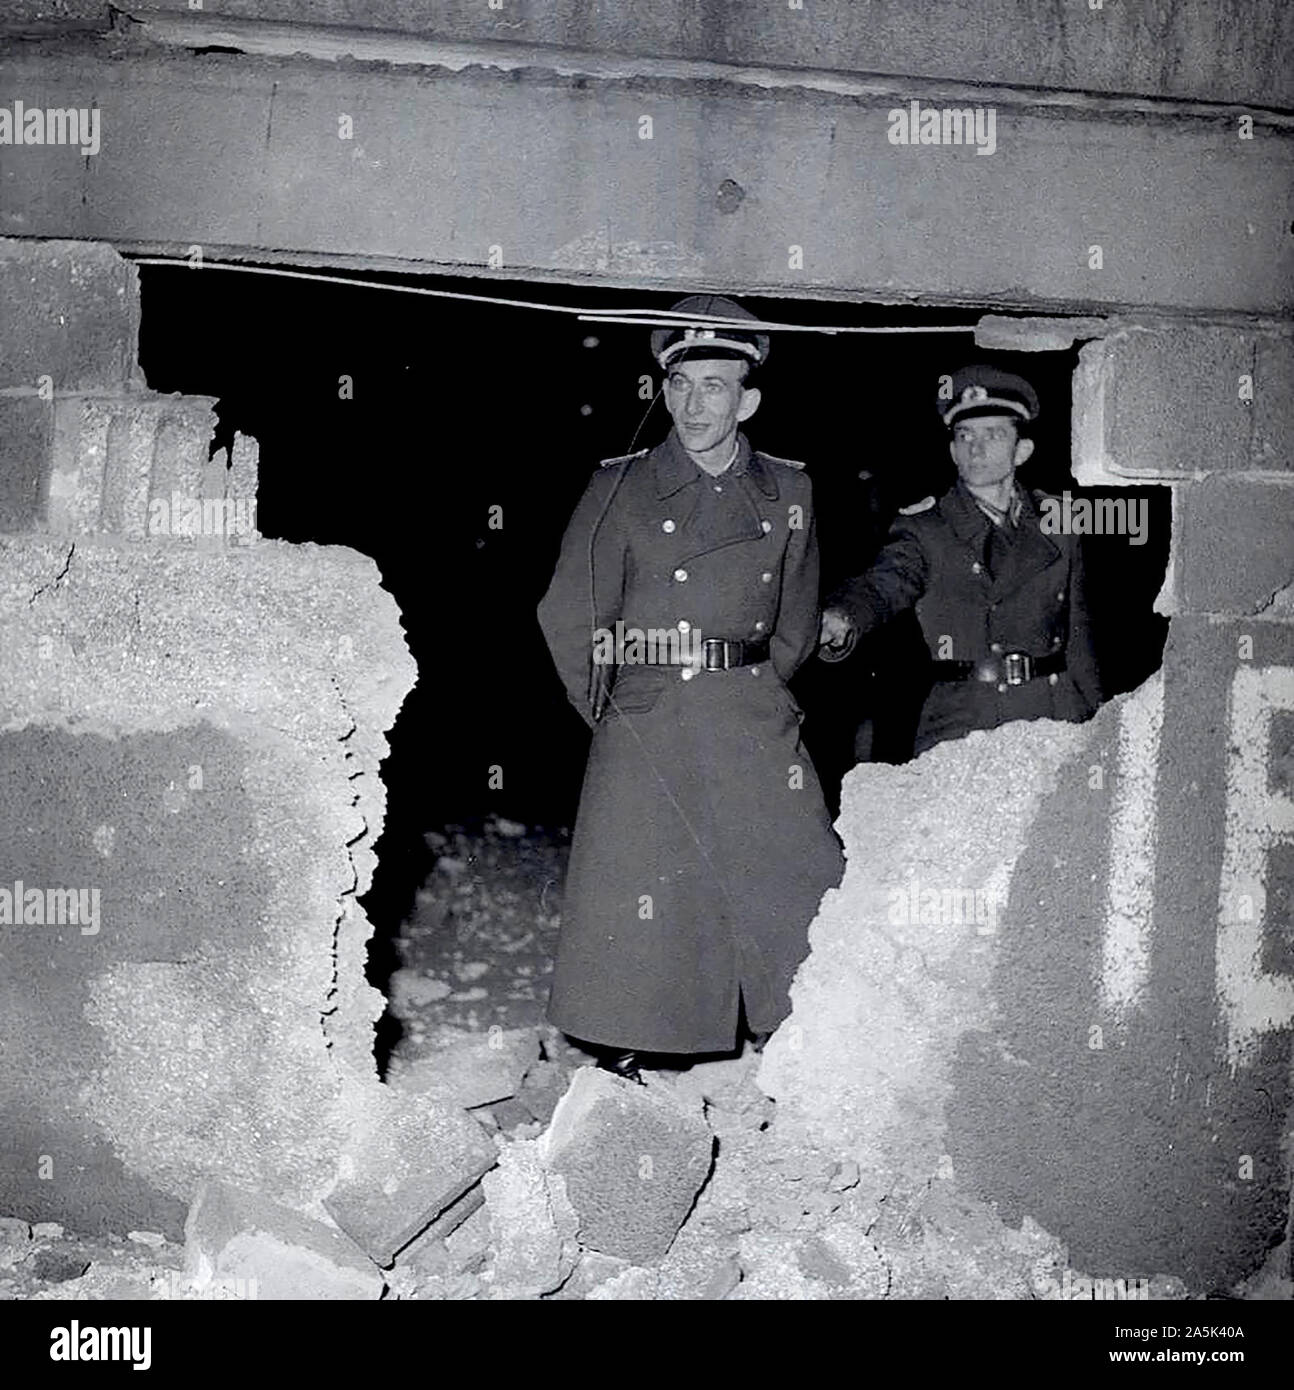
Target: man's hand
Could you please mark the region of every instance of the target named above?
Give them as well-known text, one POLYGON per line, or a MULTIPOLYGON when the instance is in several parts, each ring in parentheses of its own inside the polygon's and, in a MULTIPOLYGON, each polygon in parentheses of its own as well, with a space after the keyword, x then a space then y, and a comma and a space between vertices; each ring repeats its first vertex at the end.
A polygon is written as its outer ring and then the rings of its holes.
POLYGON ((828 608, 822 612, 819 633, 819 645, 838 650, 847 645, 854 632, 854 628, 849 616, 840 609, 828 608))

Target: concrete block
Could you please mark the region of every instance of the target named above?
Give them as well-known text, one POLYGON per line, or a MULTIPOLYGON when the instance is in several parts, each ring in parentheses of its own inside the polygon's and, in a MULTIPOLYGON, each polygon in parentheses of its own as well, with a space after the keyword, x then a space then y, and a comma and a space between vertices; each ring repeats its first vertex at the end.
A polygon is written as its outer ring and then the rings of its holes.
POLYGON ((30 396, 0 397, 0 532, 29 530, 43 519, 45 495, 51 463, 53 417, 52 403, 30 396))
POLYGON ((579 1238, 583 1245, 642 1265, 664 1257, 709 1173, 714 1140, 700 1110, 685 1108, 663 1088, 643 1088, 595 1068, 579 1069, 540 1142, 548 1168, 566 1177, 567 1193, 579 1217, 579 1238))
POLYGON ((1294 578, 1294 479, 1289 485, 1211 478, 1181 486, 1178 502, 1178 535, 1174 564, 1181 612, 1247 615, 1263 611, 1294 578))
POLYGON ((73 536, 99 530, 110 430, 113 414, 111 406, 106 400, 72 395, 56 398, 54 409, 53 448, 46 511, 48 529, 56 535, 73 536))
POLYGON ((1109 471, 1135 477, 1187 477, 1203 472, 1242 471, 1250 467, 1250 440, 1253 406, 1240 399, 1241 377, 1254 374, 1254 336, 1224 328, 1184 328, 1152 331, 1132 330, 1106 340, 1104 347, 1104 454, 1109 471))
POLYGON ((259 447, 256 440, 241 433, 236 433, 229 454, 229 467, 226 482, 225 496, 233 500, 236 508, 243 507, 252 520, 253 526, 249 532, 240 531, 233 538, 233 544, 252 544, 261 536, 255 525, 255 509, 258 499, 259 475, 259 447))
POLYGON ((1256 470, 1289 472, 1294 466, 1294 339, 1265 335, 1258 338, 1254 372, 1253 428, 1251 447, 1251 467, 1256 470))
POLYGON ((402 1071, 395 1085, 403 1092, 414 1094, 430 1090, 447 1095, 463 1108, 471 1109, 515 1096, 528 1069, 538 1061, 539 1051, 538 1035, 534 1029, 496 1029, 484 1034, 473 1034, 454 1039, 402 1071))
POLYGON ((131 408, 119 398, 110 416, 107 440, 108 465, 105 469, 100 519, 103 530, 135 539, 142 539, 149 534, 149 499, 156 442, 157 411, 139 406, 131 408))
MULTIPOLYGON (((111 397, 69 395, 55 399, 51 473, 47 511, 50 531, 65 536, 103 530, 135 538, 196 539, 203 530, 202 502, 209 493, 207 451, 215 424, 211 398, 154 395, 144 392, 127 392, 111 397)), ((223 501, 227 475, 221 467, 215 500, 223 501)))
POLYGON ((37 387, 41 376, 50 376, 56 393, 119 387, 138 376, 136 361, 140 310, 137 271, 108 245, 94 242, 40 241, 0 238, 0 304, 5 305, 5 331, 0 337, 0 387, 37 387))
POLYGON ((485 1263, 490 1247, 491 1227, 482 1192, 482 1199, 467 1218, 444 1237, 445 1248, 455 1270, 461 1273, 475 1272, 485 1263))
MULTIPOLYGON (((154 504, 162 501, 170 508, 170 536, 196 539, 210 529, 207 518, 200 511, 195 514, 192 504, 207 500, 205 492, 209 449, 216 422, 213 410, 214 401, 206 398, 174 396, 160 406, 150 485, 150 529, 156 512, 154 504), (203 519, 195 523, 191 518, 196 515, 203 519)), ((223 492, 209 501, 224 501, 223 492)))
POLYGON ((440 1276, 462 1272, 462 1242, 458 1242, 453 1252, 446 1242, 483 1208, 485 1199, 482 1187, 478 1183, 448 1208, 424 1231, 398 1253, 395 1267, 412 1269, 421 1275, 440 1276))
POLYGON ((496 1149, 481 1126, 471 1117, 429 1096, 410 1097, 383 1090, 365 1094, 365 1112, 359 1116, 341 1162, 344 1176, 323 1204, 336 1221, 378 1264, 389 1265, 396 1254, 471 1187, 497 1161, 496 1149))
POLYGON ((210 1279, 256 1281, 257 1298, 269 1300, 298 1300, 375 1299, 381 1296, 384 1279, 362 1251, 339 1232, 259 1196, 217 1182, 203 1183, 195 1198, 185 1224, 185 1271, 200 1284, 210 1279))
POLYGON ((579 1252, 575 1241, 578 1219, 567 1197, 563 1178, 545 1170, 536 1140, 509 1144, 501 1153, 498 1168, 482 1179, 491 1236, 492 1259, 485 1274, 493 1299, 536 1297, 558 1289, 575 1268, 579 1252))

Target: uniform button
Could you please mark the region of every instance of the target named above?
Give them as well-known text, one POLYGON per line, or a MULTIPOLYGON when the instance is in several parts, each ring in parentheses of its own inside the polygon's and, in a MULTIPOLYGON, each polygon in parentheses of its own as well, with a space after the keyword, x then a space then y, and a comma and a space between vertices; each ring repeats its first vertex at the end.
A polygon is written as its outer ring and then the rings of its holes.
POLYGON ((1002 652, 1004 647, 999 643, 995 642, 990 645, 990 651, 993 653, 998 654, 1002 652))
POLYGON ((1058 635, 1053 637, 1052 642, 1052 646, 1057 646, 1061 645, 1061 637, 1058 635))
POLYGON ((979 574, 982 567, 979 562, 972 562, 971 567, 971 572, 974 574, 979 574))
POLYGON ((1057 592, 1056 596, 1057 600, 1063 602, 1065 595, 1063 590, 1057 592))
POLYGON ((677 625, 678 629, 681 633, 687 633, 692 629, 689 621, 680 619, 677 625))
POLYGON ((688 578, 688 571, 683 568, 679 568, 674 571, 673 578, 678 582, 685 582, 688 578))
POLYGON ((760 578, 762 583, 771 583, 772 577, 772 573, 766 571, 761 574, 760 578))
POLYGON ((1058 681, 1058 674, 1052 673, 1049 677, 1049 684, 1056 685, 1058 681))
POLYGON ((671 519, 666 518, 662 523, 662 528, 665 533, 673 533, 676 528, 675 522, 671 519))
POLYGON ((761 522, 762 529, 766 534, 772 531, 772 524, 768 519, 763 519, 761 522))
POLYGON ((1005 693, 1009 687, 1005 683, 1000 683, 996 686, 999 693, 1005 693))
POLYGON ((760 668, 757 666, 753 666, 750 668, 752 676, 757 676, 760 674, 760 668))
POLYGON ((765 630, 765 623, 761 620, 755 622, 754 627, 756 632, 761 632, 765 630))
POLYGON ((716 484, 714 486, 714 491, 717 493, 721 493, 723 490, 722 485, 716 484))
POLYGON ((689 667, 682 669, 680 674, 682 680, 687 681, 691 680, 695 674, 695 670, 689 667))

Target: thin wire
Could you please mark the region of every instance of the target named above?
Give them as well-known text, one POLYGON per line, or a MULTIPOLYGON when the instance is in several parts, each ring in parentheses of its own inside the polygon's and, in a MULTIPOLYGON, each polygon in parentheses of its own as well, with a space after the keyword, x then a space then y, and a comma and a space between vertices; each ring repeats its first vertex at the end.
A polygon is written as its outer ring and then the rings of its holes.
POLYGON ((717 327, 740 328, 746 331, 813 332, 826 334, 975 333, 975 325, 876 326, 795 324, 760 320, 727 319, 713 315, 699 316, 673 310, 595 309, 573 305, 552 304, 419 286, 386 283, 317 272, 300 271, 276 266, 259 266, 204 260, 198 265, 184 257, 128 257, 136 265, 183 267, 204 272, 210 270, 265 275, 336 285, 572 315, 579 321, 640 326, 674 327, 681 323, 702 323, 717 327))

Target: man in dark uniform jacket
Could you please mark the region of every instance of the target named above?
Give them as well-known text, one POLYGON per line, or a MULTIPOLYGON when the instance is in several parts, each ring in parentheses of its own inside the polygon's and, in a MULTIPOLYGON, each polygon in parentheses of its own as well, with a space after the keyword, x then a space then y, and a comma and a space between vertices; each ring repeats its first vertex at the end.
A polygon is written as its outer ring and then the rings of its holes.
POLYGON ((919 753, 938 742, 1017 719, 1049 718, 1079 721, 1093 713, 1101 697, 1084 593, 1080 540, 1076 535, 1044 533, 1038 504, 1045 494, 1025 492, 1014 473, 1030 456, 1034 444, 1025 432, 1038 413, 1037 395, 1025 379, 984 365, 957 371, 939 411, 951 435, 950 450, 959 475, 956 485, 922 511, 899 517, 880 556, 866 573, 845 583, 828 598, 822 621, 823 656, 829 660, 848 656, 858 637, 913 606, 932 658, 933 687, 922 709, 914 750, 919 753))
POLYGON ((738 427, 756 410, 761 396, 748 377, 768 353, 768 336, 739 326, 753 317, 730 300, 699 295, 674 307, 696 319, 652 334, 673 429, 656 449, 608 461, 594 474, 565 534, 553 580, 539 608, 539 619, 568 696, 593 730, 563 901, 562 922, 548 1017, 563 1031, 604 1051, 603 1065, 635 1077, 643 1055, 733 1052, 742 1009, 751 1034, 767 1034, 789 1013, 788 988, 807 947, 807 928, 824 890, 839 881, 843 864, 814 768, 799 740, 801 712, 786 686, 790 676, 817 648, 819 568, 810 483, 800 464, 754 452, 738 427), (654 634, 670 643, 643 644, 634 634, 654 634))

